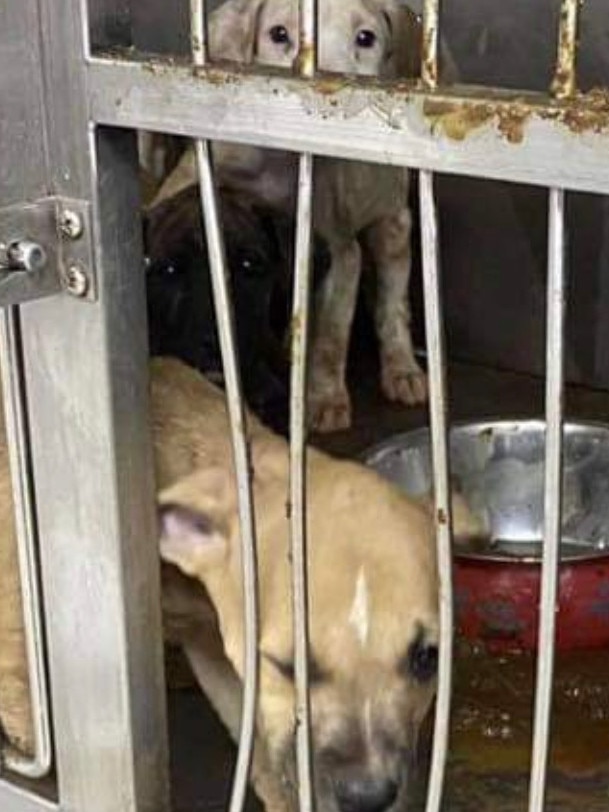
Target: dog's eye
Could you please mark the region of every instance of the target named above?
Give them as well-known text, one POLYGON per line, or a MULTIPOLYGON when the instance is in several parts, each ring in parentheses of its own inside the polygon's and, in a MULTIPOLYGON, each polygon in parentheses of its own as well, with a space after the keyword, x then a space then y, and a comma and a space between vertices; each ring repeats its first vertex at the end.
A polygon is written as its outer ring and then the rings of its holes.
POLYGON ((269 31, 269 36, 272 42, 276 44, 290 44, 290 38, 289 33, 286 27, 282 25, 277 25, 272 27, 269 31))
POLYGON ((413 677, 419 682, 424 683, 429 681, 436 676, 438 665, 438 647, 434 644, 428 644, 417 638, 410 647, 407 656, 405 665, 409 675, 413 677))
POLYGON ((365 48, 373 48, 376 43, 377 39, 376 35, 373 31, 366 29, 362 29, 357 32, 356 39, 356 43, 358 47, 365 48))

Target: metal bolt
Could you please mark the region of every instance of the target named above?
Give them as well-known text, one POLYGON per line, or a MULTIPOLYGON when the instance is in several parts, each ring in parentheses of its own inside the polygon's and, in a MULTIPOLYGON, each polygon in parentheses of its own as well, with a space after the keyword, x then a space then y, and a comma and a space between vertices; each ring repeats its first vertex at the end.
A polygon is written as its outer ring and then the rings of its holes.
POLYGON ((76 264, 69 266, 64 276, 65 289, 72 295, 78 298, 82 298, 87 294, 89 287, 89 279, 85 270, 76 264))
POLYGON ((65 209, 60 213, 59 220, 59 228, 62 235, 68 239, 75 240, 79 238, 82 234, 84 229, 83 220, 79 213, 69 209, 65 209))
POLYGON ((0 244, 0 268, 9 271, 17 271, 36 272, 41 270, 47 265, 47 254, 43 247, 37 243, 25 240, 18 240, 7 244, 4 243, 0 244))

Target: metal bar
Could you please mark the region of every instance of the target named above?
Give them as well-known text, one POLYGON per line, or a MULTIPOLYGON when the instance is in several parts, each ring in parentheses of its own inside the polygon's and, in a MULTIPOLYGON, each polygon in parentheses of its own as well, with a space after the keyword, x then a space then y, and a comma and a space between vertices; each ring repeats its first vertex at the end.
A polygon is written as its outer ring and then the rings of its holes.
POLYGON ((300 34, 299 53, 298 59, 300 76, 304 78, 312 78, 315 74, 317 62, 317 0, 300 0, 299 7, 299 30, 300 34))
POLYGON ((5 812, 60 812, 60 808, 55 803, 44 798, 30 793, 17 786, 4 781, 0 780, 0 808, 5 812))
POLYGON ((603 193, 609 193, 609 163, 606 158, 609 111, 585 96, 561 103, 539 96, 526 97, 506 93, 475 97, 445 93, 425 94, 399 87, 388 92, 383 85, 367 84, 360 87, 337 78, 334 84, 315 82, 289 77, 264 77, 256 74, 227 72, 214 67, 193 76, 192 67, 147 66, 137 63, 94 60, 88 67, 91 115, 95 120, 112 125, 259 145, 267 147, 493 179, 603 193))
POLYGON ((92 812, 165 812, 168 806, 165 698, 161 637, 159 556, 155 542, 157 531, 154 503, 153 463, 148 422, 148 384, 144 278, 137 212, 138 197, 135 142, 130 133, 100 133, 95 177, 95 241, 100 301, 86 304, 66 295, 26 305, 21 308, 25 368, 39 532, 60 803, 62 808, 92 812))
POLYGON ((17 539, 30 697, 32 712, 34 743, 34 758, 25 758, 7 753, 4 758, 6 767, 28 778, 40 778, 47 774, 51 765, 50 713, 45 663, 45 651, 41 617, 33 496, 30 478, 30 461, 24 401, 22 360, 18 340, 18 312, 15 306, 0 310, 0 348, 2 359, 1 369, 5 419, 15 514, 15 526, 17 539))
POLYGON ((422 61, 421 70, 421 78, 424 86, 432 91, 437 87, 439 76, 439 46, 440 24, 440 0, 424 0, 423 17, 422 61))
MULTIPOLYGON (((259 630, 256 535, 251 478, 251 463, 236 346, 232 306, 229 291, 229 275, 226 263, 223 237, 209 146, 206 141, 198 140, 195 144, 196 159, 201 200, 209 258, 214 301, 226 388, 238 498, 242 553, 245 636, 244 649, 244 676, 243 699, 238 751, 230 799, 229 812, 240 812, 244 807, 254 748, 258 691, 258 644, 259 630)), ((193 61, 196 67, 203 65, 206 61, 204 0, 191 0, 192 22, 198 26, 191 31, 193 61)))
POLYGON ((448 408, 445 377, 446 368, 441 288, 438 226, 433 174, 424 170, 419 176, 425 318, 429 381, 431 430, 435 504, 435 521, 437 537, 439 584, 440 634, 439 657, 439 678, 435 714, 433 749, 426 812, 440 812, 448 747, 448 734, 450 722, 452 683, 453 625, 452 562, 452 527, 447 430, 447 414, 448 408))
MULTIPOLYGON (((151 444, 148 423, 148 355, 139 213, 139 194, 135 134, 99 129, 96 135, 91 126, 85 64, 88 47, 86 9, 82 0, 23 0, 40 8, 43 37, 44 78, 47 92, 48 160, 47 194, 92 201, 94 254, 98 281, 98 301, 89 304, 65 294, 25 305, 20 310, 43 586, 59 796, 62 808, 92 812, 165 812, 169 805, 165 707, 160 608, 160 581, 151 444)), ((96 25, 104 22, 104 3, 99 0, 96 25)), ((114 21, 110 9, 105 16, 108 28, 114 21)))
POLYGON ((538 652, 533 737, 533 747, 528 812, 544 812, 548 760, 553 681, 555 633, 558 589, 558 567, 560 555, 562 488, 562 451, 564 374, 563 370, 566 281, 565 260, 565 195, 562 189, 550 189, 549 200, 548 274, 546 355, 546 432, 544 506, 544 535, 538 652))
POLYGON ((207 25, 206 4, 205 0, 190 0, 190 6, 191 24, 190 28, 191 34, 191 45, 193 61, 194 65, 202 67, 206 65, 208 58, 207 25))
POLYGON ((307 563, 306 498, 306 393, 311 263, 312 227, 313 155, 303 154, 300 158, 297 212, 297 225, 292 325, 290 411, 290 489, 294 648, 295 659, 297 769, 300 812, 311 812, 315 806, 312 775, 313 771, 308 657, 309 645, 309 615, 307 563))
POLYGON ((243 564, 243 586, 245 617, 244 678, 242 714, 238 752, 233 781, 229 812, 241 812, 244 805, 254 745, 258 688, 258 612, 256 540, 250 472, 250 451, 246 435, 246 419, 243 403, 234 332, 232 307, 228 287, 229 283, 217 200, 208 143, 198 140, 195 145, 201 197, 210 263, 214 302, 223 364, 231 432, 238 498, 243 564))
POLYGON ((575 94, 577 86, 576 63, 577 65, 578 34, 580 11, 582 0, 562 0, 559 21, 558 46, 556 66, 551 88, 553 95, 558 98, 566 98, 575 94))

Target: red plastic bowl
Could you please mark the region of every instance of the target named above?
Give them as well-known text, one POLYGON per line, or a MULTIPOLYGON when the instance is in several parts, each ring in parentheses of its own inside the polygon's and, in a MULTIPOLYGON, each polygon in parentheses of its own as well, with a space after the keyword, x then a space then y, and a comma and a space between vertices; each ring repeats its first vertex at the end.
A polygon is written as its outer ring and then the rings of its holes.
MULTIPOLYGON (((536 562, 486 560, 457 556, 454 569, 457 628, 466 638, 482 642, 490 651, 533 650, 537 648, 539 613, 541 565, 536 562)), ((609 554, 592 558, 568 561, 561 564, 559 574, 559 604, 556 645, 558 650, 609 647, 609 554)))
MULTIPOLYGON (((456 620, 459 631, 467 638, 481 642, 489 649, 504 651, 509 649, 532 650, 537 647, 543 538, 543 486, 545 443, 545 426, 542 420, 479 421, 452 427, 450 434, 450 450, 452 485, 488 529, 488 539, 472 540, 471 549, 455 551, 456 620)), ((609 425, 566 423, 564 432, 563 467, 563 516, 556 643, 558 650, 609 647, 609 425)), ((364 454, 365 462, 406 492, 415 496, 430 494, 433 483, 429 433, 426 428, 391 437, 364 454)))

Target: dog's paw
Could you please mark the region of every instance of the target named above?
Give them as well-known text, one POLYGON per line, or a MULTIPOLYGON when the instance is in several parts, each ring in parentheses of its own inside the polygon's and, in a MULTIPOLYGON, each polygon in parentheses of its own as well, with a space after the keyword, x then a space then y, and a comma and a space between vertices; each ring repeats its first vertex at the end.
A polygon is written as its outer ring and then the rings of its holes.
POLYGON ((311 431, 322 433, 330 433, 336 431, 348 429, 351 424, 351 406, 348 392, 344 390, 333 393, 327 393, 319 396, 310 394, 308 404, 308 425, 311 431))
POLYGON ((428 387, 426 374, 418 367, 407 369, 393 365, 388 365, 383 369, 381 381, 383 392, 389 400, 411 406, 423 404, 428 400, 428 387))

